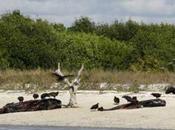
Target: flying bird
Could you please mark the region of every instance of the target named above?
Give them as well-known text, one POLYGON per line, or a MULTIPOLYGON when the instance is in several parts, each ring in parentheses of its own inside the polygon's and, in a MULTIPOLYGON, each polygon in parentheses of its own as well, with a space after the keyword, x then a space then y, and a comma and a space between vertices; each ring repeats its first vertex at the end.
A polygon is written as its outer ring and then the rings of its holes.
POLYGON ((18 98, 19 102, 23 102, 24 101, 24 97, 23 96, 19 96, 18 98))
POLYGON ((118 97, 114 96, 114 100, 113 98, 115 104, 119 104, 120 100, 118 97))
POLYGON ((60 93, 58 92, 51 92, 49 93, 48 93, 50 97, 54 97, 54 98, 60 93))
POLYGON ((35 93, 34 95, 33 93, 33 98, 36 99, 40 96, 39 95, 35 93))
POLYGON ((151 93, 151 95, 157 98, 161 97, 161 94, 159 93, 151 93))
POLYGON ((99 103, 98 103, 94 105, 92 105, 90 109, 93 110, 94 110, 98 109, 99 105, 99 103))

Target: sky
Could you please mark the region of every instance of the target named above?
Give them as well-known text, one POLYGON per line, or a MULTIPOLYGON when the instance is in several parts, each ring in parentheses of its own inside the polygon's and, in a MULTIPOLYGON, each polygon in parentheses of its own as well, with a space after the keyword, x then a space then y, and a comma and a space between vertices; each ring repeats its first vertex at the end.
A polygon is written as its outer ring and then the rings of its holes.
POLYGON ((138 22, 151 23, 159 23, 163 22, 166 23, 175 24, 175 0, 0 0, 0 14, 8 13, 14 10, 20 10, 23 15, 28 16, 35 19, 40 18, 45 19, 51 22, 62 23, 67 26, 71 26, 74 21, 82 16, 86 16, 97 23, 111 23, 115 21, 115 20, 124 21, 131 19, 138 22))

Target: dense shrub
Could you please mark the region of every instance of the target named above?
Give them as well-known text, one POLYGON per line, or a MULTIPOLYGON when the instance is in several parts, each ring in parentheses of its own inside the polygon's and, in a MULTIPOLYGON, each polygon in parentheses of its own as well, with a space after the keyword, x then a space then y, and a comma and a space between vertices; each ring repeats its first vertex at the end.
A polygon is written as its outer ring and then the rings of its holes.
POLYGON ((87 17, 81 17, 80 19, 76 19, 72 26, 66 28, 64 24, 50 23, 41 19, 34 20, 24 16, 17 10, 11 13, 5 14, 0 17, 0 69, 11 68, 25 69, 42 68, 52 68, 56 66, 57 62, 61 62, 64 67, 70 69, 79 68, 81 63, 85 64, 87 69, 100 68, 106 70, 106 69, 115 70, 151 71, 169 70, 174 72, 174 62, 172 62, 175 57, 175 26, 167 24, 139 24, 131 20, 124 22, 115 21, 113 24, 96 24, 87 17))
POLYGON ((132 46, 127 45, 122 42, 117 41, 113 41, 108 38, 101 36, 94 35, 82 33, 74 33, 76 34, 70 33, 66 33, 61 34, 59 33, 58 35, 59 39, 63 39, 62 40, 58 46, 57 44, 57 52, 60 52, 60 56, 59 59, 69 68, 76 68, 78 64, 84 63, 86 64, 86 68, 92 69, 93 68, 114 69, 122 70, 128 68, 130 61, 129 63, 129 58, 131 54, 133 49, 132 46))

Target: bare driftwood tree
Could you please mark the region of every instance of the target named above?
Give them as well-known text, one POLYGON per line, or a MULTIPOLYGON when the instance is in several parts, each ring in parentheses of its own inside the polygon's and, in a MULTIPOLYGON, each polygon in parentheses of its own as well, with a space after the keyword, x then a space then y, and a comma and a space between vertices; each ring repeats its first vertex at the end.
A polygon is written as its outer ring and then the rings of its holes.
POLYGON ((77 91, 80 85, 80 76, 84 68, 84 67, 83 63, 79 71, 78 72, 78 73, 75 78, 75 79, 70 82, 70 80, 68 80, 68 77, 73 75, 65 75, 61 72, 60 63, 58 63, 58 69, 54 71, 54 74, 60 79, 64 81, 67 85, 69 89, 69 91, 70 97, 69 102, 67 106, 72 107, 76 107, 78 106, 76 97, 77 91))

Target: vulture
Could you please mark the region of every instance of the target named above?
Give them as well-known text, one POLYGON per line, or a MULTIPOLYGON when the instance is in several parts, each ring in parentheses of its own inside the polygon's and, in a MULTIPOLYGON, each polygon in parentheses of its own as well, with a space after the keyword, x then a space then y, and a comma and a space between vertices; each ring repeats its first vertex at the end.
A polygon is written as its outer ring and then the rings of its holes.
POLYGON ((151 93, 151 95, 157 98, 161 97, 161 94, 159 93, 151 93))
POLYGON ((24 101, 24 97, 23 96, 19 96, 18 98, 19 102, 23 102, 24 101))
POLYGON ((120 100, 118 97, 114 96, 114 100, 113 98, 115 104, 119 104, 120 100))
POLYGON ((54 97, 54 98, 60 93, 58 92, 51 92, 49 93, 48 93, 50 97, 54 97))
POLYGON ((36 99, 40 96, 37 94, 33 94, 33 98, 36 99))
POLYGON ((93 110, 94 110, 98 109, 99 103, 98 103, 94 105, 92 105, 90 109, 93 110))

